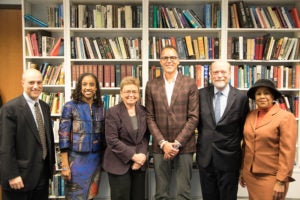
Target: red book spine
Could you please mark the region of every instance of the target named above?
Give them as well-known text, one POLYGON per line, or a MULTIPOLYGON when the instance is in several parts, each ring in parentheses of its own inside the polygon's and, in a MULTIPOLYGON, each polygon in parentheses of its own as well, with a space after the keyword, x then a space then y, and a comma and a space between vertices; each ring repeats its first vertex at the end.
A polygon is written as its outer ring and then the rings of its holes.
POLYGON ((296 118, 300 117, 299 116, 299 96, 295 96, 294 99, 294 113, 296 118))
POLYGON ((289 13, 290 11, 292 18, 294 21, 296 28, 300 28, 300 21, 297 9, 295 7, 291 9, 290 9, 289 13))
POLYGON ((295 88, 300 88, 300 64, 297 64, 295 67, 295 88))

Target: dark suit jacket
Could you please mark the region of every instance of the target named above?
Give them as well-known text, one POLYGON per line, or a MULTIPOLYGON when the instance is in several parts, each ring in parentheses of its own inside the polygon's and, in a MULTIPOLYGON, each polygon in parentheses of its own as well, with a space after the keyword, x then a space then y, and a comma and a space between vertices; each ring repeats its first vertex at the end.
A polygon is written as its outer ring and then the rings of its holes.
POLYGON ((212 85, 199 90, 200 114, 198 128, 199 133, 197 141, 197 161, 199 165, 204 168, 208 166, 212 160, 216 169, 226 171, 236 170, 240 168, 242 155, 241 146, 241 142, 243 135, 243 127, 246 116, 249 111, 249 102, 245 92, 240 91, 230 86, 229 94, 226 107, 222 116, 217 125, 215 122, 213 103, 214 92, 214 88, 212 85))
POLYGON ((149 130, 153 137, 153 151, 156 153, 162 153, 162 151, 159 147, 158 142, 164 139, 170 142, 178 141, 182 144, 181 153, 190 153, 195 152, 195 131, 198 122, 199 112, 198 91, 194 80, 179 73, 176 79, 170 106, 168 105, 165 87, 165 82, 163 76, 148 82, 146 88, 146 97, 145 101, 147 110, 147 122, 149 130))
MULTIPOLYGON (((22 95, 10 101, 1 108, 0 113, 0 148, 1 170, 1 182, 3 189, 10 190, 8 180, 20 176, 23 178, 24 188, 20 191, 27 191, 32 190, 38 185, 39 174, 42 170, 43 163, 42 156, 42 148, 38 131, 33 115, 23 95, 22 95)), ((47 148, 47 162, 49 165, 49 178, 52 177, 55 159, 53 131, 50 116, 50 109, 47 103, 40 100, 39 102, 41 107, 44 119, 47 148)))
POLYGON ((146 123, 146 113, 145 109, 142 105, 136 104, 136 113, 138 124, 138 132, 136 133, 133 129, 130 117, 124 103, 122 101, 121 103, 111 108, 107 112, 105 122, 105 134, 107 145, 104 155, 103 166, 104 170, 108 172, 113 174, 120 175, 125 174, 129 169, 133 163, 131 160, 132 156, 136 153, 142 153, 147 155, 148 148, 149 134, 146 123))

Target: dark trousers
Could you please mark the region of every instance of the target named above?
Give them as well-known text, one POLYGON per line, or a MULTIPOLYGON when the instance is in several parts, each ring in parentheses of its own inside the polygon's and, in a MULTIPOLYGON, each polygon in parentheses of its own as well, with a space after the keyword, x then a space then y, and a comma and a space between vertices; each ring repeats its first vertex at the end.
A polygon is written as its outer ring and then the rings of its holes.
POLYGON ((207 167, 205 168, 199 167, 199 172, 201 185, 202 193, 203 200, 236 200, 237 198, 238 185, 239 175, 239 170, 231 171, 223 171, 215 169, 214 165, 212 163, 207 167))
POLYGON ((171 179, 173 174, 175 180, 174 184, 176 189, 175 194, 175 200, 187 200, 191 199, 191 190, 192 168, 192 153, 185 153, 183 154, 179 154, 172 160, 166 160, 163 158, 163 154, 153 154, 154 162, 154 167, 156 183, 156 187, 155 200, 164 200, 171 199, 170 191, 171 179))
POLYGON ((117 175, 109 173, 108 174, 109 181, 111 192, 111 200, 144 200, 145 198, 145 171, 139 170, 133 170, 129 169, 124 175, 117 175))
MULTIPOLYGON (((7 190, 3 189, 2 192, 2 200, 48 200, 49 192, 49 177, 48 162, 45 161, 44 166, 40 173, 36 172, 36 174, 31 175, 34 176, 38 176, 39 174, 39 180, 38 184, 34 189, 29 191, 15 190, 7 190)), ((23 179, 23 183, 25 184, 24 181, 23 179)))
POLYGON ((10 191, 4 190, 2 192, 2 200, 48 200, 48 195, 49 195, 48 191, 49 185, 45 185, 47 186, 39 187, 41 188, 38 187, 35 189, 31 191, 25 192, 10 191))

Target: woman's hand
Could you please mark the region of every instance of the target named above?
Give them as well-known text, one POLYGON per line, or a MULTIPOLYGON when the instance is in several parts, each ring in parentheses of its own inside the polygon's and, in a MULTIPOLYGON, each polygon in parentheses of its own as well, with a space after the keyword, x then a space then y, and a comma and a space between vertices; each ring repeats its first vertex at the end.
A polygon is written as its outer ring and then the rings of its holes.
POLYGON ((142 166, 142 164, 143 166, 146 160, 146 155, 142 153, 136 153, 138 154, 134 154, 131 160, 138 164, 142 166))
POLYGON ((137 163, 135 161, 131 167, 132 170, 136 170, 140 169, 142 165, 141 165, 137 163))
POLYGON ((246 187, 246 182, 244 180, 242 175, 240 175, 239 180, 239 182, 242 187, 246 187))
POLYGON ((65 166, 61 168, 63 169, 62 170, 61 175, 64 180, 69 181, 71 180, 71 172, 70 167, 65 166))
POLYGON ((285 189, 286 187, 284 182, 276 181, 275 186, 274 184, 273 195, 273 200, 284 200, 285 189))

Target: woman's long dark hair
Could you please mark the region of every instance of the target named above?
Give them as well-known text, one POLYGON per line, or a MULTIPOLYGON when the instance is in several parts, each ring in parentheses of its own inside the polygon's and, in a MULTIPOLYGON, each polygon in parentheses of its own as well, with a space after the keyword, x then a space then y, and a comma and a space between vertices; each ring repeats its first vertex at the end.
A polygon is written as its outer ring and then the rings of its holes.
POLYGON ((76 86, 72 93, 72 98, 75 102, 79 102, 82 101, 82 96, 83 96, 81 91, 82 89, 82 82, 83 78, 87 76, 91 76, 94 80, 96 84, 96 88, 97 88, 95 95, 93 99, 93 103, 97 106, 102 106, 103 104, 101 97, 101 92, 99 83, 97 77, 92 73, 82 73, 78 79, 76 86))

